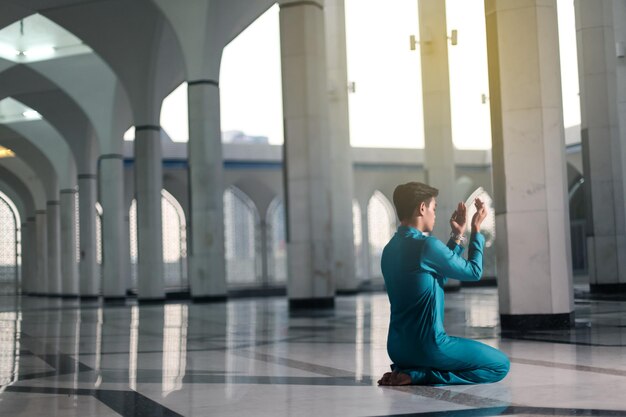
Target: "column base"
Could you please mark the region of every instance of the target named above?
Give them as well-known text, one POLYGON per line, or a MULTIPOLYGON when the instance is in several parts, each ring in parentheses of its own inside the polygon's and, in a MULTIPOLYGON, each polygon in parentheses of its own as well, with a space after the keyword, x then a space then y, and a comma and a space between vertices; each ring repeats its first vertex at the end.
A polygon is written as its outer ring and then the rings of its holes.
POLYGON ((334 302, 334 297, 329 297, 325 298, 307 298, 289 299, 289 310, 308 309, 327 309, 334 308, 335 300, 334 302))
POLYGON ((192 302, 197 303, 209 303, 226 302, 227 300, 227 296, 225 295, 218 295, 214 296, 201 296, 191 297, 192 302))
POLYGON ((574 311, 569 313, 555 314, 526 314, 518 315, 500 314, 501 329, 504 331, 519 331, 542 330, 549 330, 568 329, 574 327, 575 323, 574 311))
POLYGON ((615 295, 615 293, 626 293, 626 283, 617 283, 615 284, 590 284, 590 293, 595 294, 600 294, 615 295))

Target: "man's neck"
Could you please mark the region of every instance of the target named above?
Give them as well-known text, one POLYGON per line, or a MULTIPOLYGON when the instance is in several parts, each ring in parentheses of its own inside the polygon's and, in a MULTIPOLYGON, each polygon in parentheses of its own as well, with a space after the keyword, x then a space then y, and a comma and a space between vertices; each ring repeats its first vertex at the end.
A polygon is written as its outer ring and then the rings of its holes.
POLYGON ((420 217, 416 217, 408 220, 405 220, 401 221, 401 225, 411 227, 418 230, 423 233, 424 229, 423 222, 422 222, 420 217))

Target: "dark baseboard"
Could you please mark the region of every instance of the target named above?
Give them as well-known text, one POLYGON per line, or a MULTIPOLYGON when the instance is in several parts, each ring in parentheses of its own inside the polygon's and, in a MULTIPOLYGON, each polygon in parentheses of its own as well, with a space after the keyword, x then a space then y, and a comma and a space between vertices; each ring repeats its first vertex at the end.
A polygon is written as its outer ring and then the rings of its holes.
POLYGON ((327 309, 334 308, 335 300, 334 302, 334 297, 326 297, 324 298, 307 298, 289 299, 289 308, 297 310, 300 309, 327 309))
POLYGON ((626 283, 618 283, 614 284, 590 284, 590 293, 595 294, 599 294, 614 295, 617 293, 622 293, 626 294, 626 283))
POLYGON ((139 305, 157 305, 164 304, 166 301, 165 297, 160 297, 156 298, 138 298, 137 301, 139 305))
POLYGON ((517 315, 501 314, 500 316, 501 328, 503 332, 512 331, 554 330, 561 329, 569 329, 574 327, 575 323, 574 312, 569 313, 555 314, 525 314, 517 315))
POLYGON ((79 295, 77 294, 60 294, 58 296, 64 299, 78 299, 79 297, 79 295))
POLYGON ((228 298, 226 295, 218 295, 216 296, 203 296, 191 297, 191 300, 195 303, 219 303, 226 302, 228 298))
POLYGON ((335 292, 336 295, 340 295, 347 296, 359 294, 360 292, 362 292, 357 289, 337 289, 335 292))
POLYGON ((465 288, 480 287, 497 287, 497 281, 495 277, 484 277, 480 279, 482 280, 476 281, 465 281, 461 282, 461 287, 465 288))
POLYGON ((104 295, 103 300, 106 305, 125 305, 126 303, 126 297, 122 296, 114 296, 116 297, 110 296, 105 296, 104 295))
POLYGON ((166 292, 165 296, 167 300, 187 300, 191 298, 190 293, 189 291, 174 291, 170 292, 166 292))

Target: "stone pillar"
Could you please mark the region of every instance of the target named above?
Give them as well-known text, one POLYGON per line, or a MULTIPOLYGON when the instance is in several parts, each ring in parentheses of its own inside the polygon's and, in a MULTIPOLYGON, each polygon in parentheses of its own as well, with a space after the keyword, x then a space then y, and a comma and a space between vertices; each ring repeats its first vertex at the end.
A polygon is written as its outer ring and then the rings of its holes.
POLYGON ((562 108, 556 0, 540 1, 511 0, 506 2, 490 0, 485 3, 486 16, 493 150, 493 171, 497 237, 498 287, 502 329, 550 329, 570 326, 574 324, 568 197, 566 181, 565 149, 562 108))
POLYGON ((331 149, 328 128, 328 110, 325 35, 323 5, 314 1, 281 2, 280 9, 280 27, 284 117, 285 129, 285 154, 284 163, 286 190, 288 264, 288 296, 291 307, 329 307, 334 305, 335 284, 333 274, 332 190, 331 177, 331 149))
POLYGON ((37 273, 36 278, 33 283, 33 289, 32 293, 36 295, 45 295, 47 291, 48 273, 48 253, 47 246, 48 242, 47 235, 47 219, 46 210, 36 210, 36 269, 37 273))
POLYGON ((328 105, 329 123, 329 135, 331 150, 332 193, 332 223, 334 255, 333 270, 337 291, 346 292, 356 292, 359 283, 356 276, 355 263, 352 206, 353 190, 353 170, 351 154, 348 110, 347 67, 345 19, 345 9, 344 0, 326 0, 324 12, 326 26, 327 68, 329 99, 328 105))
POLYGON ((161 299, 165 298, 164 283, 161 194, 162 188, 162 155, 160 135, 161 130, 160 126, 145 125, 136 127, 135 144, 135 186, 137 205, 138 287, 138 296, 139 300, 161 299))
POLYGON ((626 248, 626 218, 624 168, 626 161, 626 70, 623 58, 616 58, 616 42, 626 42, 624 31, 626 24, 622 19, 626 18, 624 1, 592 2, 579 0, 575 2, 581 108, 581 130, 587 210, 586 230, 587 234, 588 271, 591 292, 610 293, 626 291, 626 259, 621 255, 626 248))
POLYGON ((454 199, 455 176, 454 149, 452 136, 448 56, 448 46, 445 1, 437 0, 419 0, 419 13, 420 49, 423 97, 425 145, 425 182, 439 189, 439 195, 437 199, 437 206, 438 219, 433 234, 446 243, 449 238, 450 228, 448 220, 456 207, 454 199))
POLYGON ((34 222, 34 217, 27 217, 21 226, 21 272, 20 270, 21 278, 21 294, 28 294, 31 292, 32 284, 32 275, 33 267, 31 263, 34 258, 32 257, 33 253, 32 253, 34 245, 31 239, 31 231, 30 226, 35 222, 31 223, 31 218, 34 222))
POLYGON ((97 259, 96 222, 97 213, 95 208, 97 191, 97 175, 93 174, 78 174, 79 195, 79 221, 80 227, 79 246, 80 250, 79 271, 79 293, 81 298, 93 298, 98 296, 101 290, 100 286, 97 259))
POLYGON ((76 256, 77 247, 76 236, 76 200, 78 191, 75 189, 66 189, 60 191, 60 215, 61 237, 61 294, 64 296, 78 296, 78 266, 76 256))
POLYGON ((38 240, 36 214, 34 212, 34 216, 28 217, 27 221, 28 245, 27 244, 28 252, 27 258, 28 264, 28 285, 27 292, 29 295, 37 292, 38 271, 39 259, 41 255, 38 251, 38 240))
POLYGON ((102 283, 102 292, 105 299, 118 299, 126 297, 126 278, 123 273, 124 251, 123 241, 125 236, 123 229, 124 208, 123 197, 124 178, 123 173, 123 156, 119 154, 109 154, 100 156, 100 200, 102 207, 102 228, 103 260, 102 283))
POLYGON ((223 168, 220 123, 220 104, 218 83, 214 80, 197 80, 188 82, 189 131, 190 135, 188 144, 191 218, 189 244, 189 278, 191 295, 195 299, 224 299, 227 293, 224 239, 223 187, 223 168))
POLYGON ((47 249, 48 253, 47 262, 47 295, 56 296, 61 295, 61 247, 60 224, 60 204, 59 200, 51 200, 47 202, 47 208, 46 213, 47 219, 46 223, 47 227, 47 249))

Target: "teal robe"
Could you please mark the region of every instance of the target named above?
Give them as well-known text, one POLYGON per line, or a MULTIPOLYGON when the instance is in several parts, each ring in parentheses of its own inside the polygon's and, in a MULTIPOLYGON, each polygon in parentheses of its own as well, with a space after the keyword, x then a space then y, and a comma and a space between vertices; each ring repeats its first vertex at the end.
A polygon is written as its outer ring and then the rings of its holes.
POLYGON ((444 329, 444 285, 448 278, 464 281, 478 281, 482 274, 482 256, 485 238, 479 233, 472 233, 470 240, 467 260, 461 256, 463 247, 450 240, 447 246, 434 237, 427 236, 417 229, 401 225, 383 251, 381 265, 391 307, 391 316, 387 346, 389 356, 393 362, 392 369, 409 374, 413 384, 425 385, 438 384, 472 384, 500 381, 509 371, 509 361, 507 356, 498 350, 474 340, 448 336, 444 329))

